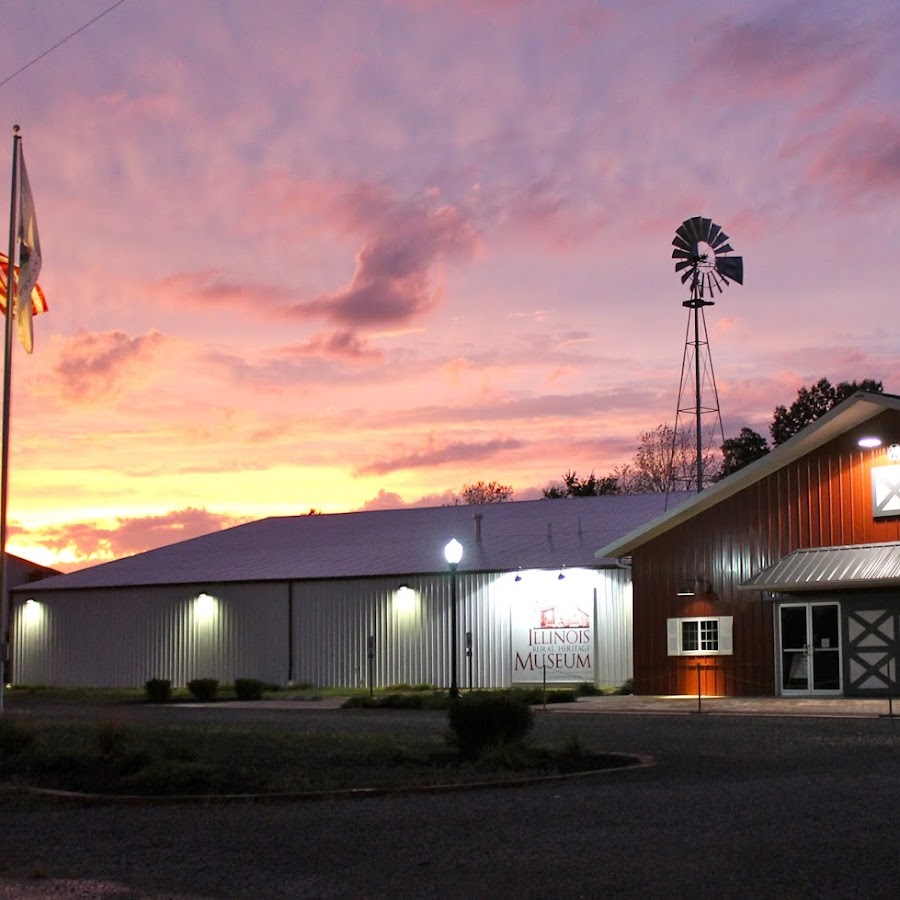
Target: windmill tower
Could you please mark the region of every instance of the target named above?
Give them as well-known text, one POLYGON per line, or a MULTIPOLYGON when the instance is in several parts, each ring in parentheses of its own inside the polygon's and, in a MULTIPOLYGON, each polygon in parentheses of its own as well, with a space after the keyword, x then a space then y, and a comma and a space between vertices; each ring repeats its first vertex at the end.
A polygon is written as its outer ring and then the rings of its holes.
POLYGON ((676 260, 675 271, 681 274, 681 284, 690 284, 690 298, 681 304, 689 310, 685 346, 669 470, 669 489, 675 488, 674 457, 679 436, 693 425, 696 453, 696 472, 689 476, 682 472, 680 479, 690 484, 695 482, 697 493, 705 486, 704 458, 713 447, 713 441, 720 437, 719 445, 725 441, 704 313, 705 307, 714 305, 713 296, 732 282, 743 283, 743 257, 727 255, 733 251, 722 228, 710 219, 697 216, 684 221, 676 231, 673 245, 672 258, 676 260))

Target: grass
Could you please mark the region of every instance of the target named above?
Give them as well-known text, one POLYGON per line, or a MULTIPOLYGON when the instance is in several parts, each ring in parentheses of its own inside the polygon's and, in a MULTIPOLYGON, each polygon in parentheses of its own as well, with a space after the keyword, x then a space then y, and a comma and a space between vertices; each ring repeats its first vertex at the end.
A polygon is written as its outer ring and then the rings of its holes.
POLYGON ((420 786, 570 771, 591 758, 581 754, 553 753, 521 744, 497 749, 472 762, 462 762, 447 740, 333 733, 287 733, 276 729, 129 725, 114 722, 96 723, 35 724, 8 717, 0 723, 0 777, 4 781, 46 788, 95 793, 148 795, 299 792, 374 787, 420 786))
POLYGON ((149 796, 294 793, 372 788, 391 789, 465 783, 567 773, 624 764, 621 758, 587 752, 575 738, 558 750, 518 743, 492 748, 473 761, 462 760, 446 734, 361 734, 348 731, 302 732, 276 725, 256 724, 230 727, 196 722, 184 725, 129 723, 110 718, 92 722, 58 720, 36 713, 7 713, 0 721, 0 783, 89 793, 149 796))

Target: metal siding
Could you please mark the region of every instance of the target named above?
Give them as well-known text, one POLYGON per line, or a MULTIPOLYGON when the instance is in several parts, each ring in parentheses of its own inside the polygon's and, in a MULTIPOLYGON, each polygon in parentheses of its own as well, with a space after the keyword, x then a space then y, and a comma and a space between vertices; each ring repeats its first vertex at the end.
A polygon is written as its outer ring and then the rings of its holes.
POLYGON ((900 518, 875 520, 871 513, 870 466, 881 459, 884 451, 861 451, 856 440, 863 431, 900 435, 900 416, 891 410, 793 462, 636 549, 633 554, 635 659, 635 682, 638 693, 697 693, 697 658, 668 657, 665 644, 665 619, 690 615, 734 615, 734 655, 700 658, 702 692, 745 695, 774 693, 774 629, 771 603, 754 592, 738 591, 736 586, 799 548, 897 541, 900 537, 900 518), (705 599, 676 597, 678 581, 696 575, 710 581, 715 595, 705 599))
MULTIPOLYGON (((168 677, 178 686, 198 677, 214 677, 227 684, 238 677, 253 677, 281 685, 287 682, 292 645, 294 682, 326 687, 359 687, 368 684, 367 639, 375 635, 374 686, 427 683, 445 687, 450 681, 451 580, 448 574, 407 578, 353 579, 264 584, 247 584, 35 592, 43 617, 40 624, 26 624, 21 602, 13 610, 15 682, 77 686, 140 687, 150 677, 168 677), (214 597, 218 608, 208 621, 198 621, 194 604, 200 592, 214 597), (404 609, 397 591, 404 582, 414 591, 412 606, 404 609), (293 587, 293 621, 289 635, 288 596, 293 587)), ((475 687, 508 687, 512 681, 511 608, 516 596, 515 573, 458 573, 458 681, 462 688, 470 687, 465 632, 473 633, 472 677, 475 687)), ((571 569, 568 582, 594 597, 596 646, 595 681, 602 685, 619 685, 631 675, 631 597, 628 571, 571 569)))
POLYGON ((13 612, 14 677, 17 683, 104 687, 140 687, 151 677, 169 678, 179 687, 196 677, 214 677, 225 683, 240 677, 254 677, 268 682, 283 683, 288 666, 286 589, 284 585, 208 585, 201 589, 177 587, 34 594, 44 618, 40 629, 28 624, 24 603, 16 603, 13 612), (219 607, 209 621, 198 622, 192 605, 201 591, 215 597, 219 607))
MULTIPOLYGON (((372 665, 373 687, 382 688, 398 684, 431 684, 445 688, 450 682, 450 621, 451 583, 449 574, 406 578, 356 579, 294 582, 294 681, 324 687, 363 687, 369 685, 368 637, 375 637, 375 655, 372 665), (398 593, 402 583, 414 591, 411 608, 403 609, 398 593)), ((458 578, 458 619, 457 666, 458 682, 462 688, 469 688, 469 668, 464 637, 469 630, 473 634, 472 679, 475 688, 508 687, 511 683, 511 605, 515 596, 515 573, 459 573, 458 578)), ((597 591, 598 685, 619 685, 632 675, 630 576, 625 570, 586 573, 597 591)))

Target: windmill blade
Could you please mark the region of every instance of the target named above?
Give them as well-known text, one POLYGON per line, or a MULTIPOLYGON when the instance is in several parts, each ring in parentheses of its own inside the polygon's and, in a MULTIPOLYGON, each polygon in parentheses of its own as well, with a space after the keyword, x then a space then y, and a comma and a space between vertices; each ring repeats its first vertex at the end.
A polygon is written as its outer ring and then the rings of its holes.
POLYGON ((717 254, 724 254, 734 252, 734 248, 732 248, 729 243, 725 243, 724 245, 714 249, 717 254))
POLYGON ((718 250, 723 244, 729 240, 729 236, 724 232, 725 231, 720 229, 719 232, 714 239, 710 241, 711 246, 718 250))
POLYGON ((701 229, 702 221, 702 216, 695 216, 688 220, 684 223, 693 237, 694 243, 703 240, 701 229))
POLYGON ((727 240, 727 235, 724 235, 720 226, 714 223, 712 223, 707 241, 715 250, 718 244, 723 240, 727 240), (721 234, 721 240, 719 239, 721 234))
POLYGON ((672 242, 672 246, 685 250, 691 250, 692 246, 694 246, 692 242, 676 234, 675 238, 672 242))
POLYGON ((721 257, 716 259, 715 264, 715 268, 718 273, 724 277, 743 285, 743 261, 742 257, 721 257))
POLYGON ((692 231, 689 227, 689 220, 682 223, 676 231, 676 237, 679 238, 687 244, 691 245, 696 243, 696 239, 692 231))
POLYGON ((697 258, 695 253, 688 251, 677 249, 672 251, 672 259, 681 259, 694 260, 697 258))
POLYGON ((692 274, 696 274, 696 267, 692 267, 681 276, 681 282, 682 284, 686 283, 689 278, 690 278, 692 274))
POLYGON ((693 265, 693 262, 689 260, 683 260, 675 264, 675 271, 677 272, 681 271, 685 268, 693 265))
POLYGON ((710 271, 707 275, 710 286, 710 294, 713 295, 716 288, 720 294, 724 291, 718 279, 713 271, 710 271))
POLYGON ((709 236, 712 223, 711 219, 700 217, 700 240, 710 244, 709 236))

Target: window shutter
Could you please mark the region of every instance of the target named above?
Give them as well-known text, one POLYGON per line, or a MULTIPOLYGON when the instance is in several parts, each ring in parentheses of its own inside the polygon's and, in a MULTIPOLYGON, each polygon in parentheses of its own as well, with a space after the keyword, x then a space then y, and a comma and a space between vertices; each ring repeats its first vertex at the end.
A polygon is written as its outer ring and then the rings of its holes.
POLYGON ((679 626, 680 620, 676 618, 671 618, 667 620, 667 638, 668 656, 675 656, 680 655, 679 640, 679 626))
POLYGON ((733 655, 733 616, 718 617, 719 629, 719 654, 733 655))

